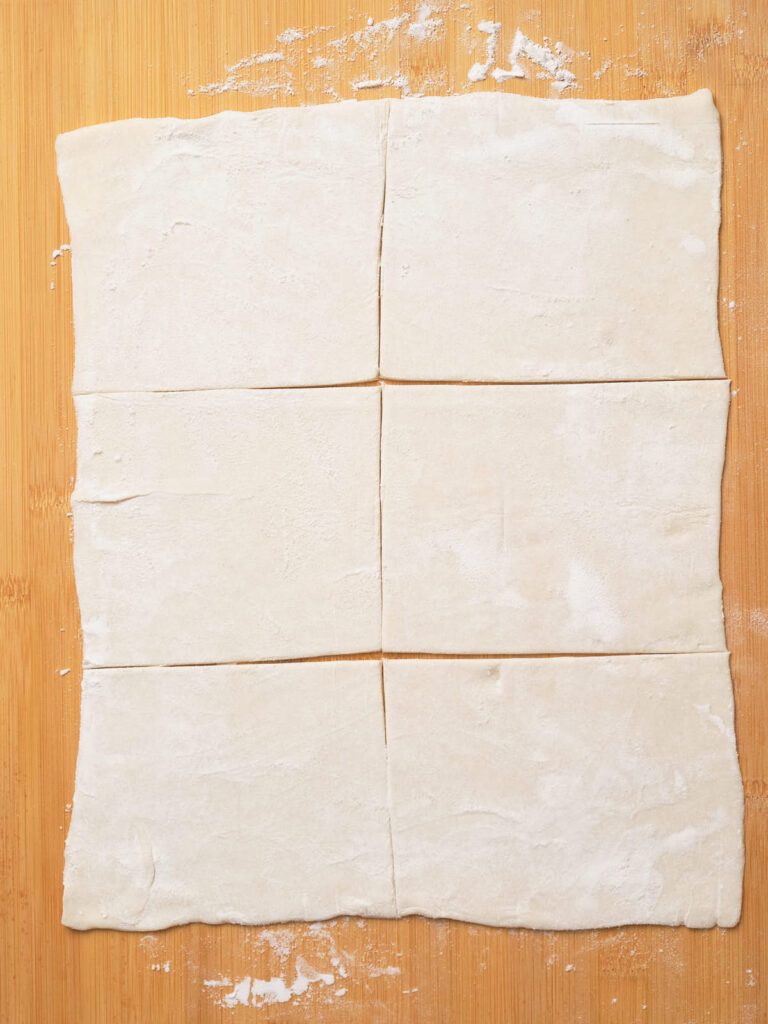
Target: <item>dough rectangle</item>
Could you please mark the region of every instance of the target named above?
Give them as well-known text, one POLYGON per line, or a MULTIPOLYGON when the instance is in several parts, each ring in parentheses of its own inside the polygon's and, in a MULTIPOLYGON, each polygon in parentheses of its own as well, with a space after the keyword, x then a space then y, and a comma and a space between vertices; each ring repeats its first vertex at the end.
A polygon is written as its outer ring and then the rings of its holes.
POLYGON ((640 923, 732 926, 739 918, 743 812, 718 570, 720 490, 730 383, 723 378, 716 311, 720 168, 719 121, 708 90, 690 96, 642 102, 546 101, 490 94, 404 103, 380 102, 97 125, 58 138, 58 166, 72 239, 79 469, 73 499, 76 577, 85 639, 82 723, 73 816, 66 848, 64 923, 75 928, 156 929, 188 921, 252 923, 420 913, 506 926, 578 928, 640 923), (377 651, 492 656, 238 665, 377 651), (410 381, 475 381, 470 385, 305 386, 368 382, 380 376, 410 381))
POLYGON ((136 119, 78 129, 57 139, 58 168, 72 243, 74 318, 77 338, 74 393, 113 391, 331 384, 375 378, 378 360, 378 266, 388 101, 247 112, 227 111, 202 119, 136 119))
POLYGON ((480 654, 693 652, 725 649, 718 558, 721 480, 729 397, 728 381, 535 385, 385 385, 382 434, 383 649, 392 653, 480 654))
POLYGON ((78 477, 73 501, 76 579, 82 619, 85 666, 164 665, 264 660, 380 650, 379 388, 367 387, 78 396, 78 477))
POLYGON ((724 373, 717 326, 718 241, 721 158, 718 115, 708 89, 694 95, 645 101, 546 100, 496 93, 392 103, 389 125, 382 261, 381 365, 383 377, 416 380, 564 381, 721 377, 724 373))
POLYGON ((500 926, 573 929, 649 923, 703 927, 735 925, 739 920, 743 861, 743 798, 733 731, 733 704, 727 654, 626 657, 384 661, 394 857, 398 913, 454 918, 500 926))
POLYGON ((84 675, 81 735, 72 821, 67 839, 64 884, 64 923, 70 927, 153 930, 191 921, 257 923, 328 918, 341 914, 394 915, 379 662, 360 661, 285 665, 89 670, 84 675))

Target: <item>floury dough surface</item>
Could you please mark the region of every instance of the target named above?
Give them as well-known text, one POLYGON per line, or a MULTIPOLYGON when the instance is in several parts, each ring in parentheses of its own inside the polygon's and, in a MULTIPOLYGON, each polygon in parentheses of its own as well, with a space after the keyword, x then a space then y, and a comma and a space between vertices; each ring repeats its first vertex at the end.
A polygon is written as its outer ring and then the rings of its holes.
POLYGON ((228 111, 204 119, 129 120, 79 129, 57 139, 58 167, 71 238, 76 352, 73 391, 82 392, 327 384, 375 378, 378 355, 378 259, 384 183, 384 142, 388 103, 382 101, 244 113, 228 111))
POLYGON ((379 432, 381 395, 375 387, 78 396, 78 476, 73 498, 75 571, 82 620, 85 666, 162 665, 264 660, 380 650, 379 432))
POLYGON ((418 913, 505 926, 588 928, 637 923, 733 926, 740 916, 743 796, 735 751, 731 687, 726 654, 582 658, 385 661, 386 741, 379 662, 86 670, 74 810, 66 847, 64 923, 75 928, 157 929, 188 921, 262 923, 350 914, 390 917, 418 913))
POLYGON ((385 386, 382 424, 383 592, 383 651, 444 654, 621 653, 725 651, 718 555, 721 483, 730 383, 715 381, 549 385, 385 386))
POLYGON ((131 120, 79 129, 57 139, 59 173, 71 235, 76 336, 74 392, 324 384, 371 379, 377 373, 380 228, 386 181, 381 278, 381 358, 384 377, 436 380, 579 380, 714 377, 724 376, 716 322, 720 170, 719 119, 708 89, 689 96, 649 101, 553 101, 490 93, 412 102, 369 101, 247 113, 229 111, 200 120, 131 120))
POLYGON ((558 929, 652 923, 695 927, 732 926, 738 922, 741 902, 743 797, 734 740, 732 695, 727 653, 702 655, 488 660, 392 660, 384 663, 396 889, 399 915, 420 913, 495 925, 558 929))
POLYGON ((84 675, 81 734, 73 815, 66 845, 64 923, 73 928, 116 928, 145 931, 191 921, 257 923, 328 918, 341 914, 394 915, 380 667, 376 661, 262 666, 220 666, 150 669, 87 670, 84 675))
POLYGON ((718 116, 708 89, 689 96, 638 102, 546 100, 495 93, 392 103, 388 131, 387 180, 382 259, 381 367, 383 376, 398 379, 524 381, 723 377, 717 320, 721 160, 718 116))

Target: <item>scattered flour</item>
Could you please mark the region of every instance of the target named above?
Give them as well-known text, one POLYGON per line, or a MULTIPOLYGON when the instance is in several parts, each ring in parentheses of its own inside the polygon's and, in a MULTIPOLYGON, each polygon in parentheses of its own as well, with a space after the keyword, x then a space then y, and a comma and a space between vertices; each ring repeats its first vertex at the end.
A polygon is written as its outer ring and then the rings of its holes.
POLYGON ((331 986, 335 979, 333 974, 318 971, 301 958, 297 956, 294 981, 288 986, 283 977, 272 977, 268 980, 247 976, 235 981, 225 978, 204 981, 203 985, 208 988, 227 988, 232 986, 231 991, 223 994, 219 1001, 219 1005, 232 1008, 238 1005, 252 1005, 258 1007, 287 1002, 306 993, 311 985, 319 982, 326 986, 331 986))
POLYGON ((374 967, 369 970, 369 977, 373 978, 385 976, 399 976, 401 973, 401 968, 396 966, 387 966, 383 967, 374 967))
POLYGON ((543 69, 543 77, 552 77, 556 89, 561 92, 574 86, 576 82, 575 74, 563 66, 572 60, 573 54, 568 51, 562 42, 557 42, 553 51, 546 45, 549 41, 545 36, 543 45, 534 42, 518 28, 515 35, 509 57, 512 75, 516 77, 527 77, 525 69, 520 62, 523 57, 543 69))
POLYGON ((240 975, 230 974, 204 980, 201 984, 218 1006, 233 1009, 239 1006, 263 1007, 297 1000, 309 993, 314 1001, 329 1005, 348 994, 350 982, 345 982, 352 968, 365 979, 400 975, 401 967, 374 962, 376 954, 372 946, 365 952, 356 951, 354 956, 338 947, 334 934, 335 922, 319 922, 304 926, 278 926, 262 929, 246 941, 261 948, 261 958, 268 949, 279 961, 268 969, 269 977, 263 978, 252 973, 240 975), (299 945, 303 954, 298 953, 299 945))
POLYGON ((404 74, 397 74, 388 78, 366 79, 351 82, 352 87, 355 92, 368 89, 375 89, 385 87, 393 87, 400 90, 402 96, 412 96, 409 79, 404 74))
POLYGON ((285 30, 276 37, 276 41, 284 45, 306 38, 306 33, 300 29, 296 28, 290 28, 285 30))
MULTIPOLYGON (((359 93, 361 88, 373 89, 375 82, 401 89, 402 96, 445 95, 468 90, 491 77, 499 85, 515 80, 540 78, 549 80, 558 94, 578 87, 576 75, 570 66, 576 56, 580 67, 593 59, 589 50, 573 54, 561 41, 552 45, 545 35, 539 43, 526 34, 534 24, 538 35, 542 21, 541 9, 522 9, 507 67, 496 66, 496 56, 503 23, 485 20, 474 26, 468 23, 470 4, 445 1, 412 0, 413 7, 378 22, 368 16, 360 28, 348 32, 340 25, 295 26, 282 29, 268 50, 250 55, 224 69, 224 77, 189 89, 183 79, 188 97, 235 92, 268 97, 303 95, 310 103, 314 94, 339 100, 339 82, 359 93), (485 60, 473 63, 466 78, 457 81, 454 68, 425 61, 406 75, 401 54, 416 45, 426 47, 443 38, 450 28, 455 33, 458 45, 471 53, 477 45, 477 31, 484 35, 485 60), (354 80, 343 72, 353 63, 354 80)), ((680 52, 694 53, 702 62, 711 48, 729 46, 745 32, 732 16, 721 27, 692 28, 686 38, 680 40, 680 52)), ((640 54, 617 51, 590 74, 597 82, 610 71, 627 79, 645 77, 653 71, 637 66, 640 54)), ((360 15, 346 14, 348 23, 361 24, 360 15)), ((668 42, 656 32, 649 40, 657 44, 668 42)), ((670 94, 662 82, 655 83, 659 94, 670 94)), ((655 29, 652 23, 644 28, 650 33, 655 29)), ((610 42, 607 34, 601 42, 610 42)))
MULTIPOLYGON (((470 51, 477 45, 470 25, 464 25, 466 4, 444 4, 436 7, 422 1, 413 9, 379 21, 368 18, 366 24, 353 31, 336 34, 333 25, 287 28, 276 35, 272 49, 249 55, 226 67, 223 78, 185 90, 190 97, 236 92, 260 96, 295 95, 300 88, 310 95, 319 92, 340 100, 336 91, 339 81, 347 81, 355 93, 369 89, 395 87, 404 96, 421 96, 427 89, 445 95, 454 92, 454 72, 450 69, 425 68, 414 86, 400 64, 401 46, 410 44, 426 45, 443 38, 449 25, 462 30, 460 42, 470 51), (343 75, 344 65, 355 63, 356 78, 350 79, 343 75)), ((524 58, 540 66, 544 77, 552 78, 555 88, 561 91, 575 85, 575 74, 563 66, 571 59, 562 43, 556 44, 554 52, 547 46, 533 42, 518 28, 508 69, 495 66, 502 23, 484 19, 475 26, 484 37, 485 59, 472 64, 461 90, 465 90, 491 76, 498 83, 529 77, 519 59, 524 58)))
POLYGON ((526 76, 524 70, 518 66, 518 67, 507 69, 500 68, 498 67, 493 70, 492 77, 498 82, 503 82, 509 79, 516 78, 525 78, 526 76))
POLYGON ((500 22, 482 21, 478 24, 478 29, 488 36, 486 44, 486 61, 473 64, 468 73, 468 80, 473 83, 484 81, 493 67, 495 63, 499 35, 502 27, 500 22))
POLYGON ((255 68, 282 64, 285 60, 285 54, 281 51, 269 51, 271 52, 252 54, 243 58, 234 64, 226 68, 227 75, 222 81, 212 82, 199 86, 197 90, 187 89, 188 95, 205 94, 213 95, 228 92, 242 92, 258 95, 280 93, 293 94, 292 79, 291 73, 283 71, 276 79, 269 78, 255 81, 243 73, 255 68))
POLYGON ((613 60, 609 58, 603 62, 600 68, 593 73, 593 77, 598 80, 608 71, 613 67, 613 60))
POLYGON ((431 17, 433 11, 428 5, 424 4, 418 9, 416 20, 411 22, 408 27, 408 35, 416 39, 420 42, 437 37, 439 31, 443 25, 443 19, 431 17))

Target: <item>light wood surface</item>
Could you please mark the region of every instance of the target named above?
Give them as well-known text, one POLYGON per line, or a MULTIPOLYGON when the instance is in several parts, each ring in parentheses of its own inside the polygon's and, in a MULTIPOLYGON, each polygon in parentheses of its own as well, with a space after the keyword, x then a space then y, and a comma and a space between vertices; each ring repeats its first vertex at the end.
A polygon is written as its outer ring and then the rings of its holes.
MULTIPOLYGON (((4 1024, 120 1024, 238 1020, 360 1022, 663 1022, 667 1024, 758 1024, 767 1020, 768 816, 768 597, 766 495, 768 364, 768 248, 766 244, 768 73, 768 7, 758 1, 592 0, 494 4, 454 3, 433 13, 443 21, 430 39, 407 33, 418 6, 372 0, 364 9, 325 0, 295 4, 230 0, 0 0, 0 245, 2 529, 0 548, 0 813, 0 1021, 4 1024), (50 255, 68 236, 57 184, 53 147, 56 134, 85 124, 134 116, 200 116, 229 107, 243 109, 352 96, 352 81, 406 74, 413 93, 463 92, 469 65, 484 58, 486 37, 477 27, 485 17, 502 23, 498 60, 503 66, 517 27, 537 42, 560 40, 575 53, 570 64, 579 85, 565 96, 641 99, 711 87, 721 114, 725 160, 721 274, 721 333, 734 390, 725 477, 722 558, 728 636, 736 691, 738 741, 747 797, 747 855, 743 920, 738 929, 702 931, 643 927, 579 933, 540 933, 410 919, 268 929, 192 926, 146 936, 116 932, 73 933, 59 925, 63 847, 72 796, 78 728, 81 650, 71 554, 68 498, 75 468, 75 421, 69 392, 73 353, 69 258, 50 255), (331 987, 316 981, 303 996, 269 1007, 221 1005, 223 997, 244 977, 294 979, 296 957, 335 977, 331 987), (282 51, 285 59, 236 70, 242 91, 200 92, 199 85, 226 80, 226 68, 252 54, 282 51), (286 28, 321 29, 302 40, 275 40, 286 28), (367 24, 409 13, 410 21, 384 30, 367 24), (204 985, 227 977, 230 986, 204 985)), ((471 86, 550 96, 551 82, 529 63, 529 79, 471 86)), ((399 87, 358 91, 358 98, 402 94, 399 87)))

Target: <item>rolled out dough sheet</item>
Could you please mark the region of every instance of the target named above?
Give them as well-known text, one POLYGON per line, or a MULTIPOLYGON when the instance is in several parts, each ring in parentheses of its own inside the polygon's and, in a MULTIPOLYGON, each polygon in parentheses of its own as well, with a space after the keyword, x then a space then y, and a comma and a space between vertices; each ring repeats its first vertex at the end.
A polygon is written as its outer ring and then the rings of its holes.
POLYGON ((379 662, 334 662, 306 664, 93 670, 85 672, 76 790, 65 859, 64 924, 74 928, 158 929, 190 921, 255 923, 328 918, 341 914, 394 915, 380 668, 379 662))
POLYGON ((58 137, 58 168, 71 237, 76 343, 74 393, 337 383, 375 378, 378 359, 378 263, 384 183, 384 142, 388 104, 384 101, 244 113, 228 111, 203 119, 130 120, 84 128, 58 137))
POLYGON ((420 913, 504 926, 567 929, 593 928, 634 923, 685 924, 691 927, 732 926, 739 920, 743 861, 742 834, 743 799, 733 731, 733 706, 727 654, 631 657, 385 661, 386 710, 396 888, 399 915, 420 913))
POLYGON ((547 385, 385 385, 382 428, 383 650, 389 652, 460 653, 667 653, 725 650, 719 568, 720 490, 729 399, 728 381, 547 385))
POLYGON ((350 914, 446 916, 500 925, 564 928, 636 923, 735 924, 740 912, 743 800, 735 752, 727 654, 724 642, 718 560, 720 494, 729 383, 722 379, 650 382, 653 378, 723 378, 716 315, 720 161, 717 117, 708 91, 688 97, 639 103, 553 102, 497 95, 216 115, 199 121, 131 121, 83 129, 58 139, 59 170, 72 240, 79 465, 74 501, 75 564, 86 665, 74 811, 66 847, 64 923, 76 928, 156 929, 192 920, 262 923, 350 914), (383 651, 414 654, 577 654, 584 657, 396 659, 377 661, 256 665, 231 663, 383 651), (379 387, 295 387, 366 381, 377 376, 380 306, 382 375, 407 380, 604 381, 575 384, 400 385, 379 387))
POLYGON ((390 104, 382 262, 381 366, 384 377, 429 380, 582 380, 723 377, 717 322, 718 242, 721 159, 718 116, 708 89, 689 96, 646 101, 558 101, 489 93, 390 104))
POLYGON ((86 666, 129 666, 251 661, 380 650, 379 393, 378 387, 94 395, 78 396, 78 476, 73 500, 76 578, 81 612, 86 666))

